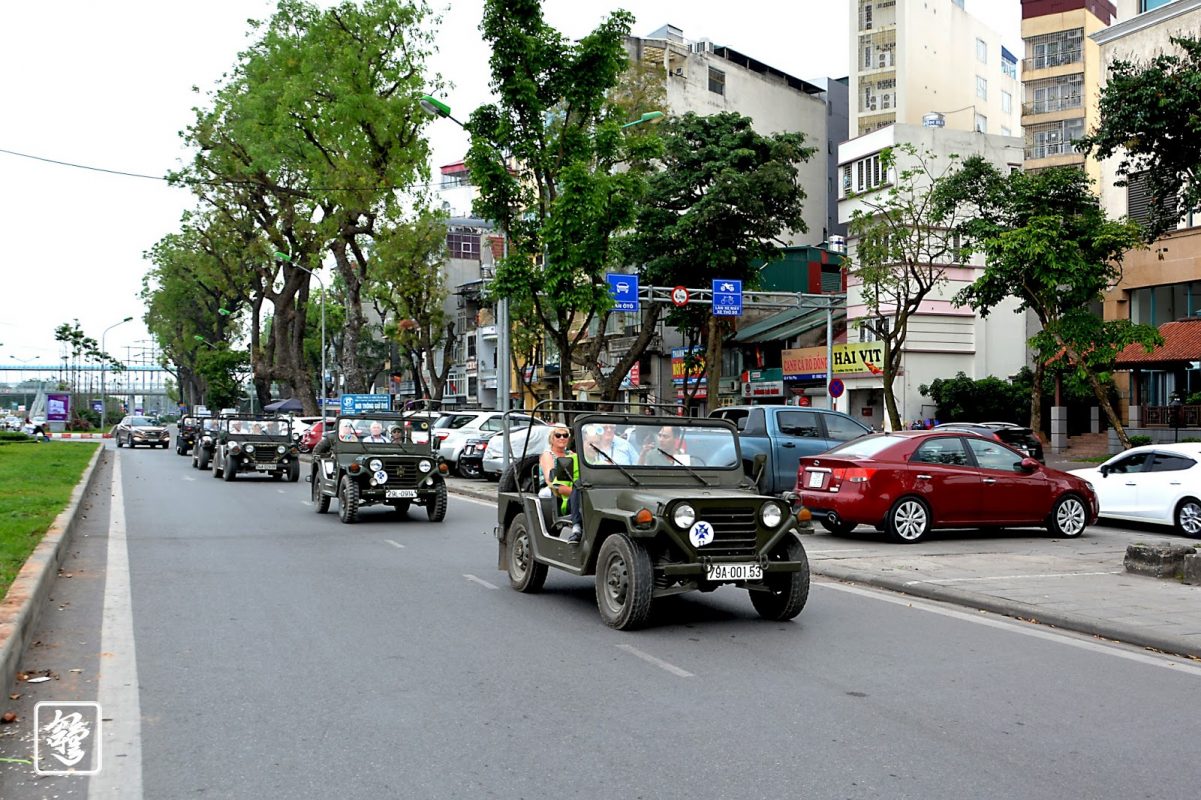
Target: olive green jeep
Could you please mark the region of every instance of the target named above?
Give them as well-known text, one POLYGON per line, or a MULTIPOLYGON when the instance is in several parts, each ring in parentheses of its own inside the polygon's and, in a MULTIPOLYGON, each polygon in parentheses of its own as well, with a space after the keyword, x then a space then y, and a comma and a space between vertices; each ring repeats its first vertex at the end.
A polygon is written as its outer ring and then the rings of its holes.
POLYGON ((360 507, 373 504, 386 504, 404 515, 412 504, 424 506, 430 522, 443 522, 447 509, 446 464, 440 459, 428 419, 396 413, 369 412, 364 414, 339 416, 314 448, 310 480, 312 502, 317 513, 327 513, 332 499, 337 498, 340 521, 348 524, 358 522, 360 507))
POLYGON ((290 423, 286 418, 249 414, 226 415, 220 418, 213 447, 211 468, 213 477, 231 481, 239 474, 269 475, 275 480, 284 479, 293 482, 298 481, 300 473, 299 451, 292 441, 290 423))
MULTIPOLYGON (((695 590, 709 592, 727 583, 747 590, 758 615, 771 620, 789 620, 801 612, 807 600, 810 581, 809 563, 798 532, 812 527, 808 510, 793 511, 784 500, 759 494, 754 480, 744 475, 736 427, 726 420, 617 413, 581 413, 571 422, 572 449, 577 455, 579 473, 572 490, 579 493, 581 536, 573 542, 571 518, 563 516, 559 498, 549 497, 538 469, 538 453, 519 453, 503 477, 498 492, 498 568, 507 572, 511 586, 522 593, 540 590, 551 566, 578 576, 594 575, 599 614, 608 626, 624 630, 645 625, 654 599, 695 590)), ((558 458, 554 480, 571 483, 576 467, 569 458, 558 458)))

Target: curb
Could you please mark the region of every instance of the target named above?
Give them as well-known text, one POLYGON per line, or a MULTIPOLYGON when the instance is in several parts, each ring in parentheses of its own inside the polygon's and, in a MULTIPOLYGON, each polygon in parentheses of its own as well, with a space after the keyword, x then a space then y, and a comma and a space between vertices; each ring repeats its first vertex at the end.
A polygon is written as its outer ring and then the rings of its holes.
MULTIPOLYGON (((811 573, 849 584, 860 584, 897 593, 984 611, 1048 627, 1056 628, 1190 658, 1201 658, 1201 641, 1194 646, 1177 638, 1160 636, 1137 628, 1113 623, 1100 623, 1094 619, 1056 611, 1036 606, 929 584, 912 583, 902 580, 830 565, 820 565, 810 562, 811 573)), ((460 486, 451 490, 455 493, 486 501, 496 501, 496 485, 489 484, 491 492, 460 486)))
POLYGON ((17 575, 0 606, 0 682, 6 694, 11 686, 32 630, 36 626, 39 609, 56 577, 58 568, 78 524, 79 512, 86 494, 92 489, 104 451, 102 447, 97 449, 72 493, 67 506, 54 520, 17 575))

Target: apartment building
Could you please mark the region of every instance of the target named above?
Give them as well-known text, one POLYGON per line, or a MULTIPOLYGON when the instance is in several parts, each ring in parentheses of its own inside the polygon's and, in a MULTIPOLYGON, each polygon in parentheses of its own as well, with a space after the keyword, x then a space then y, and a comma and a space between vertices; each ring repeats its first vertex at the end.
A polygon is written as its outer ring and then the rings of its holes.
POLYGON ((1096 125, 1097 103, 1103 72, 1100 48, 1091 37, 1109 26, 1117 16, 1117 7, 1109 0, 1022 0, 1022 35, 1026 53, 1022 66, 1022 125, 1025 141, 1025 169, 1034 170, 1057 166, 1081 166, 1095 183, 1100 181, 1100 166, 1094 161, 1085 159, 1072 142, 1096 125))
MULTIPOLYGON (((921 304, 916 314, 909 318, 901 372, 892 386, 903 421, 934 416, 933 400, 920 394, 921 385, 962 372, 975 380, 992 375, 1004 379, 1028 365, 1027 340, 1035 331, 1031 315, 1017 313, 1018 300, 1010 297, 984 317, 952 301, 957 292, 976 280, 983 268, 983 257, 977 254, 970 263, 949 262, 941 267, 945 278, 921 304)), ((896 150, 897 165, 887 170, 879 157, 884 149, 909 144, 919 152, 935 155, 934 169, 940 171, 953 155, 963 158, 979 154, 1003 171, 1021 167, 1023 141, 1018 137, 897 123, 851 140, 840 146, 839 155, 845 178, 839 204, 841 220, 848 223, 856 210, 866 209, 865 200, 890 189, 898 171, 913 166, 912 157, 896 150)), ((878 371, 867 364, 861 372, 840 374, 848 391, 837 402, 837 409, 877 425, 885 422, 883 383, 878 371)), ((850 276, 847 281, 847 319, 848 343, 871 343, 874 333, 859 324, 873 313, 865 301, 862 283, 850 276)), ((855 261, 857 241, 852 235, 847 241, 850 260, 855 261)), ((883 308, 885 318, 892 310, 883 308)))
POLYGON ((850 27, 852 63, 849 88, 851 138, 857 137, 896 123, 917 125, 929 116, 932 122, 949 128, 1007 136, 1018 134, 1020 117, 1017 57, 1005 47, 1000 34, 964 10, 963 0, 852 0, 850 27))
MULTIPOLYGON (((1176 229, 1160 238, 1147 249, 1131 251, 1125 255, 1122 281, 1104 297, 1104 318, 1121 319, 1158 326, 1166 344, 1150 353, 1131 347, 1118 358, 1119 371, 1115 375, 1131 433, 1147 434, 1162 441, 1175 435, 1168 427, 1170 402, 1176 393, 1184 402, 1201 392, 1201 209, 1186 213, 1176 229)), ((1091 36, 1105 69, 1116 60, 1146 62, 1159 53, 1173 50, 1171 36, 1201 36, 1201 0, 1118 0, 1119 21, 1091 36)), ((1117 158, 1101 163, 1101 200, 1109 216, 1146 221, 1153 201, 1137 174, 1128 177, 1126 186, 1115 186, 1117 158)), ((1184 424, 1196 427, 1201 409, 1194 403, 1184 424)))

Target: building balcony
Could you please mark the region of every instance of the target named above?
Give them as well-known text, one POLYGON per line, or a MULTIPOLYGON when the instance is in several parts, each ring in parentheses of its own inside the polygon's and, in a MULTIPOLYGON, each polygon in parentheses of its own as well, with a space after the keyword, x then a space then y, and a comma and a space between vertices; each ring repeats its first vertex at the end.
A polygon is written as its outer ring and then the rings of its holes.
POLYGON ((1023 72, 1023 80, 1029 80, 1025 73, 1083 63, 1083 50, 1073 50, 1060 53, 1038 56, 1027 58, 1022 60, 1023 72))
POLYGON ((1023 117, 1077 110, 1083 107, 1082 98, 1078 96, 1065 100, 1022 103, 1022 113, 1023 117))

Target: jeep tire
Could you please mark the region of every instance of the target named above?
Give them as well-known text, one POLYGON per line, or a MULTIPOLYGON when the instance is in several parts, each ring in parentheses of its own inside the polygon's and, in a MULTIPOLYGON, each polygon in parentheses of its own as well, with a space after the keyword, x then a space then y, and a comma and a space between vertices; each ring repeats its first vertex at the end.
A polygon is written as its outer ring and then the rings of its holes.
POLYGON ((300 464, 298 460, 294 460, 288 465, 287 474, 287 480, 294 483, 299 481, 300 475, 300 464))
POLYGON ((316 513, 323 514, 328 511, 330 503, 330 497, 325 495, 322 491, 320 482, 319 467, 314 463, 311 478, 311 499, 316 513))
POLYGON ((611 627, 620 630, 635 630, 646 623, 651 608, 654 577, 651 559, 644 545, 622 534, 613 534, 606 538, 600 549, 596 571, 596 592, 598 608, 603 621, 611 627))
POLYGON ((797 572, 766 573, 763 583, 767 590, 748 588, 752 605, 762 618, 774 621, 784 621, 796 617, 805 606, 810 588, 810 573, 807 556, 801 543, 794 534, 788 534, 784 543, 769 556, 769 561, 799 561, 805 566, 797 572))
POLYGON ((345 524, 355 524, 358 520, 358 515, 360 499, 359 484, 345 475, 340 480, 338 493, 339 505, 339 519, 345 524))
POLYGON ((508 552, 508 574, 510 586, 517 591, 524 593, 534 593, 542 588, 548 573, 548 565, 535 561, 531 546, 529 528, 524 514, 518 514, 510 523, 506 536, 506 545, 508 552))
POLYGON ((444 482, 439 481, 435 489, 434 495, 427 500, 426 508, 428 519, 432 522, 442 522, 446 516, 447 504, 447 489, 444 482))
POLYGON ((227 482, 233 481, 235 478, 237 470, 237 465, 234 458, 227 455, 223 464, 222 479, 227 482))

